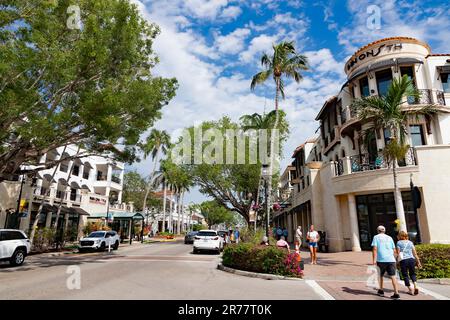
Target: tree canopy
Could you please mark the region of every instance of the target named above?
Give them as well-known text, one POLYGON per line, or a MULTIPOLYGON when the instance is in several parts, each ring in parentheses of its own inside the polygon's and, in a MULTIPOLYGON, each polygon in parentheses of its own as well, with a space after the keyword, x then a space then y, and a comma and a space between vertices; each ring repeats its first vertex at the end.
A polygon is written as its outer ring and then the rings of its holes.
MULTIPOLYGON (((124 177, 123 188, 123 196, 122 200, 127 203, 129 202, 133 202, 136 211, 142 211, 146 189, 148 183, 140 174, 135 171, 132 171, 125 173, 124 177)), ((153 193, 150 193, 146 200, 147 207, 162 208, 162 200, 160 197, 156 197, 153 193)))
POLYGON ((154 39, 160 32, 158 26, 148 22, 140 16, 137 7, 126 0, 80 0, 75 2, 67 0, 50 1, 32 0, 5 0, 0 5, 0 180, 9 179, 11 175, 23 173, 22 164, 35 165, 37 170, 53 167, 58 162, 39 163, 42 155, 63 145, 79 144, 84 150, 78 157, 94 154, 107 154, 118 160, 131 162, 137 159, 139 141, 141 134, 150 128, 161 115, 161 108, 174 97, 178 81, 154 76, 151 71, 159 60, 152 47, 154 39), (69 27, 75 13, 67 10, 74 4, 79 8, 80 23, 78 28, 69 27))
POLYGON ((210 227, 224 223, 225 224, 231 224, 235 223, 235 217, 232 212, 221 205, 214 200, 206 201, 201 203, 199 207, 201 212, 209 226, 210 227))

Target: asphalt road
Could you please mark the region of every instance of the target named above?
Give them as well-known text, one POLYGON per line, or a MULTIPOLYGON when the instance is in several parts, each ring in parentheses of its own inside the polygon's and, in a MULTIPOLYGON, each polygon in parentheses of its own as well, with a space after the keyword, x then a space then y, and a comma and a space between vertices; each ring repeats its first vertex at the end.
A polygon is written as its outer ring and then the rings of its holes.
POLYGON ((41 255, 29 256, 22 267, 10 267, 5 264, 0 265, 0 299, 100 299, 104 300, 117 299, 218 299, 258 299, 300 299, 304 300, 315 299, 324 299, 328 297, 314 281, 266 280, 235 275, 217 269, 217 265, 220 261, 220 256, 215 254, 192 254, 192 246, 178 242, 174 243, 137 244, 130 247, 123 247, 111 254, 105 253, 73 254, 56 257, 48 257, 41 255))

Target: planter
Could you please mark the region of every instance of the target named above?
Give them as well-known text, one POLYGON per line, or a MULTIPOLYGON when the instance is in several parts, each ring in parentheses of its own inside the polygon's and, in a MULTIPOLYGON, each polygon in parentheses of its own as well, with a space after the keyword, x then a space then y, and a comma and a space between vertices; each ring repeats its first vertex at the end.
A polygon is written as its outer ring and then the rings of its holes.
POLYGON ((317 161, 314 161, 310 162, 306 164, 309 169, 320 169, 322 165, 322 162, 317 161))

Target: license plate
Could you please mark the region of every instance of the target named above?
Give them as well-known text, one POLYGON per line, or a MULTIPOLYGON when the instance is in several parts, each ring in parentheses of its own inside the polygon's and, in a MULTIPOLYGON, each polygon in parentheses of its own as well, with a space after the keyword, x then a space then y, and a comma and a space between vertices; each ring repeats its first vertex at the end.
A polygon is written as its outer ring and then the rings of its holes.
POLYGON ((209 241, 207 239, 203 239, 204 243, 205 242, 209 241))

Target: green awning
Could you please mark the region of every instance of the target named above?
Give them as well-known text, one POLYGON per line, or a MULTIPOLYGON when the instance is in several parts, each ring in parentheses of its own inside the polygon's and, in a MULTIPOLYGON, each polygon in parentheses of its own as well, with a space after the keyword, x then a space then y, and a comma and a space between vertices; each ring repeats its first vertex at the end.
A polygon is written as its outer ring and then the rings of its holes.
MULTIPOLYGON (((140 213, 136 212, 124 212, 110 211, 109 214, 115 220, 144 220, 144 216, 140 213)), ((94 213, 89 215, 88 219, 97 219, 106 218, 106 212, 102 213, 94 213)))

